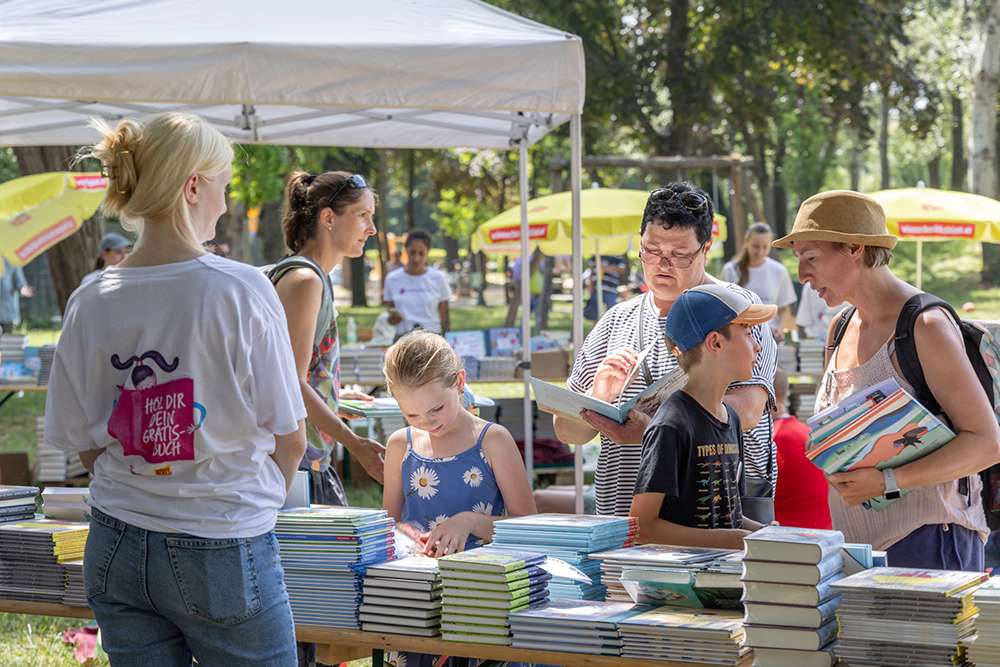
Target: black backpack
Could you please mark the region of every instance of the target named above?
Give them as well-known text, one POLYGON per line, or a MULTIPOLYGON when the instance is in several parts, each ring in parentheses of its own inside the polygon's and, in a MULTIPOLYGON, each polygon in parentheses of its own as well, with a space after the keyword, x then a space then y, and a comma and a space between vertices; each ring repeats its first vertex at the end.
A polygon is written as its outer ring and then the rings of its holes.
MULTIPOLYGON (((962 320, 949 303, 931 294, 922 293, 912 297, 904 304, 897 321, 895 335, 895 349, 898 362, 904 378, 914 387, 915 398, 933 414, 942 416, 950 427, 950 422, 929 390, 919 361, 913 336, 915 322, 919 314, 930 308, 941 307, 951 314, 960 327, 967 355, 982 388, 994 409, 994 415, 1000 422, 1000 346, 996 340, 1000 332, 1000 322, 991 322, 962 320)), ((979 472, 983 485, 982 502, 987 524, 991 531, 1000 529, 1000 463, 979 472)), ((852 306, 842 312, 835 328, 833 342, 826 348, 833 351, 839 345, 847 326, 856 309, 852 306)), ((969 493, 968 478, 959 480, 959 491, 965 494, 969 493)))

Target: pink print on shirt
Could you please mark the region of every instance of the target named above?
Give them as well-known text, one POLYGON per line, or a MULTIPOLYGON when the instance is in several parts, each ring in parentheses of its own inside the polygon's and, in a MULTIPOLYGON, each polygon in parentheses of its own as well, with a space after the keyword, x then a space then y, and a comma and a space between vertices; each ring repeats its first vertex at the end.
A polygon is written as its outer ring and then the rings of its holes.
POLYGON ((136 364, 130 376, 134 389, 127 389, 122 385, 117 387, 119 394, 108 423, 108 433, 122 444, 124 455, 141 455, 148 463, 194 460, 194 432, 201 424, 195 422, 195 408, 199 409, 204 420, 204 408, 193 401, 193 378, 179 378, 160 384, 152 367, 143 363, 148 359, 154 362, 162 371, 171 372, 177 368, 180 359, 176 358, 169 365, 157 351, 149 351, 122 363, 117 355, 113 355, 111 361, 115 369, 124 370, 136 364))

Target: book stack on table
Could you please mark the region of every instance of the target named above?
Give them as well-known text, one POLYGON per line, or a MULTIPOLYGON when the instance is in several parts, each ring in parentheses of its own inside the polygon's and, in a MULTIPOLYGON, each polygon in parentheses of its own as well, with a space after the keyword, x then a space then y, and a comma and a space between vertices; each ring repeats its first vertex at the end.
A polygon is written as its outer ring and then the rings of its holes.
POLYGON ((358 607, 361 600, 362 580, 366 567, 394 558, 392 535, 395 521, 382 509, 322 506, 279 511, 275 532, 280 548, 280 555, 293 616, 296 623, 338 627, 360 628, 358 607))
POLYGON ((664 606, 633 616, 618 623, 619 633, 623 640, 621 656, 625 657, 677 661, 695 661, 702 664, 721 665, 732 667, 750 667, 754 659, 753 650, 743 644, 744 632, 741 612, 720 610, 710 612, 682 607, 664 606))
POLYGON ((494 537, 490 547, 507 550, 521 550, 545 554, 547 557, 560 559, 574 566, 591 578, 589 583, 558 577, 547 585, 552 598, 587 600, 603 600, 607 589, 601 582, 600 562, 590 559, 592 553, 634 545, 638 527, 635 518, 591 515, 541 514, 495 521, 494 537))
POLYGON ((442 588, 436 559, 414 556, 367 567, 363 582, 363 599, 359 609, 362 630, 366 631, 432 637, 440 634, 441 599, 442 588))
POLYGON ((31 486, 0 485, 0 523, 8 523, 24 521, 34 517, 36 510, 36 498, 39 494, 39 488, 31 486))
POLYGON ((979 612, 975 622, 977 638, 968 651, 968 659, 976 665, 984 667, 1000 667, 1000 577, 994 576, 976 590, 973 596, 973 601, 979 612))
POLYGON ((36 419, 36 436, 38 452, 38 467, 37 482, 61 482, 67 479, 85 476, 88 472, 81 462, 77 453, 68 453, 52 447, 45 443, 44 437, 45 415, 38 415, 36 419))
POLYGON ((701 569, 703 565, 719 557, 733 553, 733 550, 726 550, 692 547, 682 547, 646 544, 638 546, 595 553, 589 557, 598 561, 602 576, 601 581, 607 587, 606 600, 616 602, 632 602, 633 600, 621 581, 624 568, 638 568, 649 570, 665 568, 695 572, 701 569))
POLYGON ((767 526, 744 538, 743 580, 747 590, 744 597, 746 641, 757 653, 756 664, 760 667, 778 667, 791 664, 807 667, 828 667, 833 661, 833 649, 837 634, 836 612, 841 598, 836 594, 819 595, 818 590, 831 582, 831 578, 842 579, 844 538, 840 531, 818 530, 778 526, 767 526), (751 594, 751 586, 764 589, 764 595, 751 594))
POLYGON ((510 645, 509 613, 522 610, 547 600, 549 594, 545 584, 552 577, 538 566, 546 560, 543 554, 486 548, 479 548, 439 558, 438 562, 443 588, 441 626, 443 640, 501 645, 510 645))
POLYGON ((62 603, 67 587, 66 563, 82 560, 90 524, 53 521, 41 518, 28 521, 0 525, 0 598, 58 604, 62 603))
POLYGON ((989 577, 984 573, 888 567, 878 567, 849 576, 832 585, 842 593, 843 601, 837 612, 841 633, 835 652, 837 657, 855 667, 904 665, 918 667, 968 665, 966 647, 975 639, 976 629, 974 617, 978 610, 973 595, 979 585, 989 577))
POLYGON ((89 606, 86 595, 83 579, 83 560, 70 561, 63 564, 66 574, 66 581, 64 594, 62 600, 62 604, 68 606, 85 607, 89 606))
POLYGON ((714 609, 722 609, 743 612, 742 600, 743 590, 741 579, 742 567, 739 551, 711 560, 702 568, 674 568, 639 566, 626 566, 622 568, 621 583, 633 602, 637 604, 660 606, 666 604, 673 606, 714 609))
POLYGON ((89 521, 91 516, 89 509, 89 487, 47 487, 42 493, 42 512, 47 518, 65 521, 89 521))
POLYGON ((825 369, 825 344, 821 341, 817 339, 805 339, 799 341, 797 350, 798 354, 798 373, 823 373, 825 369))
POLYGON ((554 598, 541 605, 527 610, 510 613, 509 619, 512 636, 511 647, 518 648, 619 656, 621 652, 621 641, 617 627, 617 623, 654 608, 618 602, 566 600, 554 598))

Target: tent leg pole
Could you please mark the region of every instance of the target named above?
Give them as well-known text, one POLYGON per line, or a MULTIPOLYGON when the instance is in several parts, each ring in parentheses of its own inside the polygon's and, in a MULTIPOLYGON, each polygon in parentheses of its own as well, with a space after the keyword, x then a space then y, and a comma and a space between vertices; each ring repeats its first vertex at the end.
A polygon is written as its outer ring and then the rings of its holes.
MULTIPOLYGON (((573 289, 573 349, 575 355, 579 355, 583 345, 582 289, 582 215, 580 201, 582 174, 581 130, 582 120, 581 115, 571 115, 570 122, 571 156, 570 171, 572 198, 572 267, 573 289)), ((583 514, 583 483, 584 479, 583 464, 583 446, 574 446, 574 460, 575 514, 583 514)))
POLYGON ((603 295, 603 276, 602 258, 599 246, 599 239, 595 238, 595 257, 594 255, 596 275, 595 276, 596 283, 595 288, 595 293, 598 300, 598 320, 602 317, 605 311, 603 295))
POLYGON ((530 289, 531 278, 530 271, 528 205, 528 147, 522 146, 519 150, 519 181, 521 220, 520 231, 521 253, 521 295, 522 311, 521 334, 522 372, 524 380, 524 444, 525 466, 529 488, 534 489, 533 468, 533 413, 530 387, 531 365, 531 351, 530 347, 531 329, 530 289))
POLYGON ((915 286, 917 289, 921 289, 922 281, 922 247, 923 243, 921 239, 916 242, 916 275, 915 286))

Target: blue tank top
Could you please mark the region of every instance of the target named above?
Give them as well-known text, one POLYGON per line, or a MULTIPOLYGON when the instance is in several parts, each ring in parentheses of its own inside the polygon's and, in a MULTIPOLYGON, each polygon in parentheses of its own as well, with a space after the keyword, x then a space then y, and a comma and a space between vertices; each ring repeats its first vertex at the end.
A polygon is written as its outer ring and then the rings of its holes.
MULTIPOLYGON (((430 531, 452 516, 464 511, 469 511, 494 516, 504 516, 505 508, 503 499, 491 469, 482 450, 483 437, 492 423, 486 423, 475 446, 457 455, 443 458, 430 458, 422 456, 413 451, 411 441, 411 428, 407 426, 407 449, 401 465, 401 474, 405 498, 402 516, 403 521, 411 524, 423 532, 430 531)), ((483 539, 471 534, 463 548, 467 550, 483 544, 483 539)))

